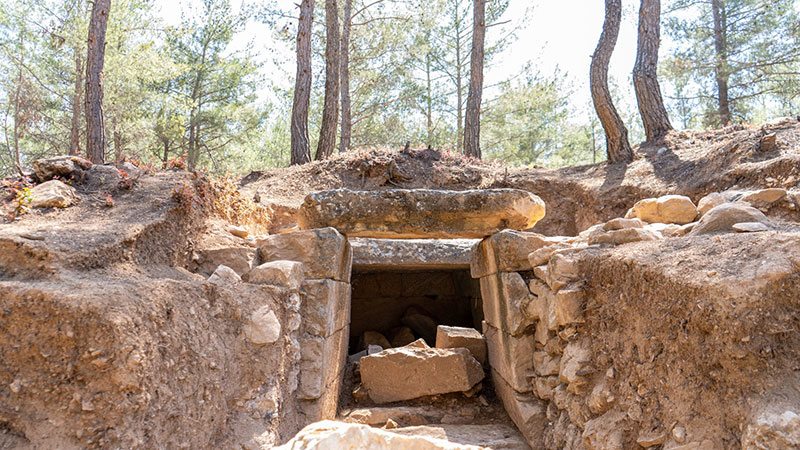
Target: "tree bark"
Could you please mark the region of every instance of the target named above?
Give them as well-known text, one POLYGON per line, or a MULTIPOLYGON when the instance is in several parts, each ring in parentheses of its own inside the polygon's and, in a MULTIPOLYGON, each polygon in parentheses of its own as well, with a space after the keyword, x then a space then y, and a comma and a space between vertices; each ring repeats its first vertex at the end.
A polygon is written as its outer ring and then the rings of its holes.
POLYGON ((593 55, 590 72, 590 82, 592 97, 595 109, 604 129, 606 135, 608 160, 613 163, 633 160, 633 153, 628 140, 628 131, 613 104, 608 85, 608 65, 618 37, 621 18, 621 0, 605 0, 605 19, 601 36, 597 47, 593 55))
POLYGON ((315 160, 325 160, 332 155, 335 148, 338 123, 340 60, 339 56, 341 45, 338 23, 338 9, 337 0, 326 0, 326 49, 325 53, 326 69, 325 95, 321 128, 315 160))
POLYGON ((480 159, 481 155, 480 142, 480 121, 483 80, 483 70, 485 54, 484 45, 486 27, 485 18, 485 10, 486 0, 474 0, 473 5, 474 17, 472 50, 471 55, 470 82, 464 129, 464 149, 466 155, 480 159))
POLYGON ((455 13, 455 21, 454 25, 455 29, 456 71, 457 108, 457 125, 456 146, 458 152, 463 152, 463 95, 462 88, 461 41, 460 29, 461 19, 459 19, 458 1, 454 3, 455 13))
POLYGON ((721 125, 726 126, 730 124, 732 118, 729 101, 729 75, 727 71, 727 18, 724 3, 720 0, 712 0, 712 12, 714 24, 715 64, 715 75, 718 93, 718 113, 721 125))
POLYGON ((111 0, 95 0, 92 10, 88 34, 88 45, 86 75, 86 93, 85 97, 87 130, 87 155, 93 163, 102 164, 105 158, 105 137, 103 109, 103 74, 106 30, 110 9, 111 0))
POLYGON ((300 13, 296 46, 297 58, 297 70, 292 112, 291 129, 291 165, 304 164, 311 161, 310 146, 308 126, 308 118, 312 77, 311 66, 311 31, 313 20, 314 0, 302 0, 300 6, 300 13))
POLYGON ((81 89, 83 82, 83 65, 79 49, 75 48, 75 80, 72 104, 72 113, 70 139, 69 155, 74 156, 79 154, 80 137, 81 97, 81 89))
POLYGON ((343 16, 341 55, 341 125, 340 152, 344 152, 350 149, 351 144, 352 128, 349 70, 349 46, 351 26, 352 4, 352 0, 345 0, 343 16))
POLYGON ((660 21, 661 7, 660 0, 641 0, 639 14, 637 58, 633 72, 633 78, 639 111, 644 127, 647 141, 657 139, 667 134, 672 128, 664 103, 657 77, 658 55, 660 43, 660 21))

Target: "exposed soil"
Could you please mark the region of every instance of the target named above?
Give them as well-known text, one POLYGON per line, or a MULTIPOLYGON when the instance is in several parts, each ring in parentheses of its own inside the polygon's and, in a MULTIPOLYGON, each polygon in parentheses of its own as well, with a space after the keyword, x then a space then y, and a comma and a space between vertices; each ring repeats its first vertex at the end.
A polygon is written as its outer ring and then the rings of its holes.
POLYGON ((660 141, 636 148, 636 159, 630 164, 599 164, 557 169, 509 169, 497 164, 463 158, 459 155, 428 150, 401 152, 385 150, 352 152, 336 155, 332 159, 300 166, 252 173, 242 180, 242 193, 285 213, 284 219, 275 223, 277 227, 292 225, 291 213, 295 211, 309 192, 334 188, 363 189, 422 188, 459 190, 506 187, 523 189, 539 195, 547 204, 547 216, 533 230, 548 235, 573 235, 591 225, 621 216, 639 199, 669 194, 686 194, 696 202, 707 193, 736 188, 777 187, 792 188, 800 184, 800 123, 791 118, 781 122, 761 127, 732 126, 722 130, 703 132, 673 132, 660 141), (772 132, 777 135, 777 147, 766 152, 760 150, 761 137, 772 132))

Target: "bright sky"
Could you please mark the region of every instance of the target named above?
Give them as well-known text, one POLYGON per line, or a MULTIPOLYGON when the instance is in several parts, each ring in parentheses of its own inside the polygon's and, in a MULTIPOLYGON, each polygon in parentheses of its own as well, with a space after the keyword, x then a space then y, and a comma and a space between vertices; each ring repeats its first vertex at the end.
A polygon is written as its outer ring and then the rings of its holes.
MULTIPOLYGON (((574 101, 575 106, 582 106, 590 99, 588 85, 590 57, 594 50, 601 32, 604 15, 604 3, 597 0, 512 0, 504 20, 517 20, 524 15, 525 9, 534 6, 530 21, 519 33, 519 38, 486 69, 487 86, 518 74, 527 61, 531 61, 544 74, 550 74, 558 67, 565 72, 576 93, 574 101)), ((237 45, 243 47, 255 41, 255 49, 268 59, 274 56, 286 56, 286 65, 279 72, 270 61, 264 67, 264 73, 268 81, 288 88, 293 81, 286 74, 293 75, 293 49, 280 42, 275 41, 264 23, 252 22, 238 38, 237 45)), ((621 84, 626 83, 633 68, 636 51, 636 25, 639 0, 623 0, 623 20, 619 40, 610 64, 610 75, 621 84)), ((181 8, 197 4, 197 0, 161 2, 163 20, 170 24, 180 23, 181 8)), ((294 5, 295 0, 278 0, 294 5)))

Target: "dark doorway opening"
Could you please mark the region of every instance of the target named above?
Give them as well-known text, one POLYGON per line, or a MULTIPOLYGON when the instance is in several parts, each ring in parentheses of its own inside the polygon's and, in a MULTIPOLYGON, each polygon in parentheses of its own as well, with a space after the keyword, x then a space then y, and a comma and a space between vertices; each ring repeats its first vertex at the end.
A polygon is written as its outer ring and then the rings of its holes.
POLYGON ((471 278, 469 269, 461 270, 450 270, 354 271, 351 282, 352 292, 349 354, 361 351, 364 344, 363 335, 367 332, 378 332, 390 342, 403 343, 403 339, 397 337, 399 332, 403 332, 407 342, 409 328, 415 339, 424 338, 429 346, 435 346, 435 327, 441 325, 480 328, 483 315, 479 281, 471 278))

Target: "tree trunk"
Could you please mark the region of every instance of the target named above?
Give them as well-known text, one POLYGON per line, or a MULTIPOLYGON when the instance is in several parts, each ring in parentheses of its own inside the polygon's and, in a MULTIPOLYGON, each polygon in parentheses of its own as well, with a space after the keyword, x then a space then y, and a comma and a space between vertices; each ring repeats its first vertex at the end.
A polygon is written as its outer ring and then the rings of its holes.
POLYGON ((324 160, 331 156, 335 148, 338 123, 339 83, 340 60, 339 55, 341 46, 338 23, 338 11, 337 0, 326 0, 326 49, 325 53, 326 69, 325 95, 320 137, 315 157, 316 160, 324 160))
POLYGON ((462 80, 461 52, 460 25, 461 22, 458 16, 458 5, 457 1, 454 5, 455 11, 455 33, 456 39, 455 43, 456 57, 456 77, 457 99, 457 124, 456 147, 459 152, 463 152, 463 103, 462 80))
POLYGON ((427 147, 431 149, 433 148, 433 108, 432 75, 431 55, 429 51, 426 55, 426 108, 427 130, 427 147))
POLYGON ((658 55, 660 43, 660 17, 661 9, 660 0, 641 0, 639 15, 637 58, 633 72, 633 78, 639 111, 644 126, 647 142, 662 137, 672 129, 662 96, 657 77, 658 55))
POLYGON ((590 72, 590 82, 592 97, 595 109, 604 129, 606 135, 608 160, 613 163, 623 161, 629 161, 633 159, 633 153, 628 140, 628 131, 613 104, 608 85, 608 65, 618 37, 621 18, 621 0, 605 0, 605 19, 602 33, 597 47, 593 55, 590 72))
POLYGON ((72 113, 70 139, 69 155, 75 156, 79 154, 81 105, 81 89, 83 82, 83 65, 79 49, 75 48, 75 80, 72 104, 72 113))
POLYGON ((340 153, 349 150, 351 143, 352 128, 351 105, 349 79, 349 46, 351 26, 352 4, 352 0, 345 0, 343 22, 341 54, 341 126, 340 153))
POLYGON ((304 164, 311 161, 308 121, 312 77, 311 66, 311 31, 313 20, 314 0, 302 0, 300 6, 300 13, 296 46, 297 58, 297 70, 292 112, 291 129, 291 165, 304 164))
POLYGON ((718 92, 718 113, 721 125, 726 126, 731 123, 732 116, 730 111, 728 86, 729 76, 727 69, 727 20, 724 2, 720 0, 712 0, 712 12, 714 24, 715 64, 715 75, 718 92))
POLYGON ((105 38, 111 0, 95 0, 90 21, 88 35, 88 46, 86 70, 86 93, 85 97, 87 129, 87 155, 93 163, 100 164, 104 163, 105 139, 104 134, 103 99, 103 72, 105 48, 105 38))
POLYGON ((470 73, 470 82, 464 130, 464 147, 466 155, 480 159, 481 155, 480 142, 480 120, 483 83, 484 49, 484 43, 486 27, 485 18, 485 8, 486 0, 474 0, 473 7, 474 15, 473 36, 470 73))

